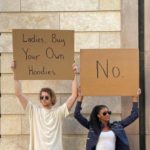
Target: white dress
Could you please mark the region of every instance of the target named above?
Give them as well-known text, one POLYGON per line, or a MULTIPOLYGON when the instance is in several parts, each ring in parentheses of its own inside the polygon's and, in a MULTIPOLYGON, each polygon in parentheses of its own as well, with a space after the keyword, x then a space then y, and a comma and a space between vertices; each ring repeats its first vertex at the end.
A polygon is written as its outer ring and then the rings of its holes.
POLYGON ((99 138, 98 142, 96 146, 96 150, 115 150, 116 137, 113 131, 111 130, 109 131, 102 131, 99 137, 99 138))
POLYGON ((66 103, 65 103, 57 108, 52 108, 48 110, 49 109, 42 108, 33 104, 29 101, 27 106, 26 110, 29 114, 30 130, 30 141, 29 150, 63 150, 62 141, 62 126, 64 118, 68 116, 69 114, 69 112, 66 103))

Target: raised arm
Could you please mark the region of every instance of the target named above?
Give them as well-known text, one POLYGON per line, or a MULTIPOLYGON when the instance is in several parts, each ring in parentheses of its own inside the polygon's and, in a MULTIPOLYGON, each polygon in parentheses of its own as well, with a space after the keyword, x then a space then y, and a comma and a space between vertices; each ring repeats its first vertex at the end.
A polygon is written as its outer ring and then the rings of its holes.
MULTIPOLYGON (((15 80, 14 78, 14 82, 15 94, 18 98, 23 108, 25 109, 28 103, 28 102, 27 98, 23 95, 22 91, 21 82, 19 80, 15 80)), ((14 71, 16 68, 16 63, 14 60, 11 65, 11 68, 13 72, 14 72, 14 71)))
POLYGON ((71 111, 71 107, 72 108, 74 103, 75 103, 77 96, 77 76, 76 75, 77 71, 77 67, 74 63, 73 65, 72 68, 73 66, 74 76, 74 80, 72 82, 72 92, 71 96, 67 99, 66 103, 69 111, 70 109, 71 111))
POLYGON ((129 125, 133 122, 138 118, 138 102, 139 96, 141 93, 141 89, 139 89, 138 88, 137 93, 136 95, 131 97, 133 105, 132 107, 131 114, 127 117, 121 121, 120 122, 123 126, 124 127, 128 126, 129 125))
POLYGON ((78 94, 77 103, 75 109, 74 116, 78 121, 78 122, 86 128, 89 129, 89 122, 81 113, 82 107, 81 106, 83 98, 83 95, 82 97, 80 86, 78 89, 78 94))

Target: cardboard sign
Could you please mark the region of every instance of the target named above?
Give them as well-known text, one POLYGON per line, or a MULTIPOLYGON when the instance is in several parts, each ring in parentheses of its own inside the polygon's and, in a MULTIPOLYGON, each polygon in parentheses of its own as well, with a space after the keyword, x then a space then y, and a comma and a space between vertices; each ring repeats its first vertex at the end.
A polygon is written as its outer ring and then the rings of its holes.
POLYGON ((139 53, 138 49, 99 49, 95 50, 90 49, 92 50, 81 50, 80 53, 80 76, 81 88, 83 95, 88 96, 131 96, 136 95, 137 91, 139 87, 139 53))
POLYGON ((72 65, 74 61, 74 31, 60 30, 40 30, 32 29, 34 30, 28 29, 14 29, 13 32, 13 41, 14 59, 16 62, 15 79, 27 80, 44 80, 48 79, 49 80, 69 80, 73 79, 73 76, 72 65))

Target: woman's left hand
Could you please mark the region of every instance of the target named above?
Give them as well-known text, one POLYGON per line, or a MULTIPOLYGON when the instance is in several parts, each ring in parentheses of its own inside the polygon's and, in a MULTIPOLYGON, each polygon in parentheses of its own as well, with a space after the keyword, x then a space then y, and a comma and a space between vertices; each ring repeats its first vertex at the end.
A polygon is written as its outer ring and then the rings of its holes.
POLYGON ((137 102, 139 97, 141 93, 141 89, 139 88, 138 87, 137 94, 134 96, 132 96, 132 100, 133 102, 137 102))

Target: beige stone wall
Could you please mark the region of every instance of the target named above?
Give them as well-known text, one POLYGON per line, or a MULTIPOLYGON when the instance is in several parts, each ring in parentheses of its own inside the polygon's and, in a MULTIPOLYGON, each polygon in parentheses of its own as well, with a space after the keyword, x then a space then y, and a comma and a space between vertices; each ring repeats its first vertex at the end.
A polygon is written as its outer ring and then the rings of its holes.
POLYGON ((149 150, 150 148, 150 141, 149 143, 150 139, 150 116, 149 118, 150 110, 150 91, 149 93, 150 85, 150 60, 149 62, 150 58, 150 43, 149 45, 150 37, 150 8, 149 10, 150 6, 150 2, 149 0, 145 0, 145 78, 146 76, 145 80, 146 86, 145 85, 146 93, 146 149, 149 150))
MULTIPOLYGON (((138 48, 138 0, 131 0, 133 1, 127 0, 122 0, 121 15, 122 21, 121 40, 121 47, 124 48, 138 48)), ((126 128, 126 133, 127 131, 130 146, 131 150, 139 150, 139 121, 138 118, 135 122, 126 128)), ((131 110, 130 111, 131 105, 131 98, 129 97, 122 97, 122 109, 121 107, 122 113, 122 118, 123 118, 129 114, 131 110)), ((128 83, 131 84, 133 83, 128 83)))
MULTIPOLYGON (((1 34, 0 39, 1 65, 1 90, 2 94, 1 101, 1 113, 2 115, 0 123, 1 127, 0 133, 2 136, 0 145, 0 149, 5 150, 28 150, 28 139, 29 129, 28 120, 14 94, 13 81, 13 75, 10 68, 10 64, 13 58, 12 51, 12 29, 15 28, 38 29, 70 29, 75 30, 75 57, 76 63, 80 66, 79 60, 80 56, 79 52, 81 48, 116 48, 125 47, 122 43, 122 39, 126 32, 122 32, 127 28, 122 29, 122 15, 123 11, 121 5, 121 0, 57 0, 35 0, 37 1, 29 0, 0 0, 0 30, 1 34)), ((38 98, 38 93, 41 87, 48 86, 54 89, 57 95, 57 106, 61 105, 69 95, 71 91, 70 89, 71 81, 22 81, 23 91, 34 103, 39 103, 38 98)), ((87 130, 80 125, 73 117, 74 107, 70 116, 65 120, 63 128, 63 136, 64 150, 84 150, 87 130)), ((86 97, 83 106, 83 113, 88 117, 93 106, 97 104, 105 104, 109 106, 113 113, 112 120, 117 120, 121 119, 122 111, 126 109, 126 107, 122 107, 121 97, 86 97)), ((130 129, 128 132, 132 147, 135 147, 131 150, 137 150, 136 144, 136 140, 132 140, 134 136, 138 137, 130 129)), ((138 42, 136 38, 134 42, 138 42)), ((137 5, 136 1, 133 2, 137 5)))

